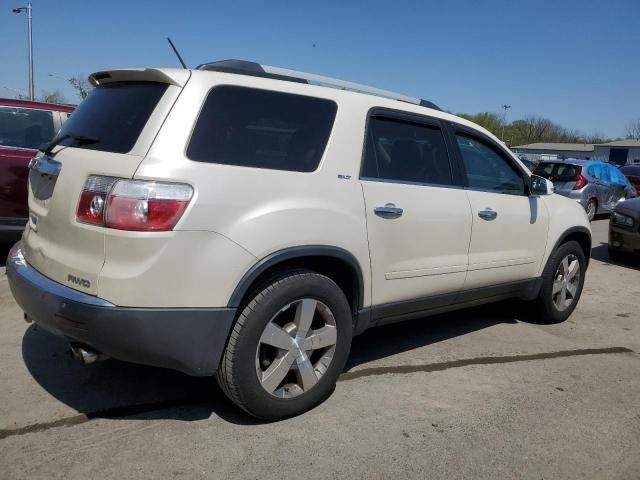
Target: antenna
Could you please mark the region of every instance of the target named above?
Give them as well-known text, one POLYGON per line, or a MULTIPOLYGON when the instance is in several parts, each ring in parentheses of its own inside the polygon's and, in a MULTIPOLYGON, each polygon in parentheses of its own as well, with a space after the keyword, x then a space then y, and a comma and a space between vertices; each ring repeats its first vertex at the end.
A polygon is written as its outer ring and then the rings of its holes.
POLYGON ((181 64, 184 69, 187 69, 187 67, 181 56, 170 38, 168 36, 167 39, 174 52, 178 58, 181 64))

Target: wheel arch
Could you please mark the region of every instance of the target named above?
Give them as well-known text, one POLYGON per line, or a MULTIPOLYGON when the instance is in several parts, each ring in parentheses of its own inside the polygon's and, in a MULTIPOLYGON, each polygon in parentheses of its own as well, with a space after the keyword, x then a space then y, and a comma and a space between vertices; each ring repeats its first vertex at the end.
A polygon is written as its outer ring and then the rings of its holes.
POLYGON ((246 296, 258 285, 275 272, 288 268, 307 268, 327 276, 337 283, 347 297, 351 305, 354 315, 363 307, 364 295, 364 278, 360 264, 355 256, 343 248, 323 245, 310 245, 285 248, 272 253, 262 259, 255 264, 245 273, 232 293, 227 306, 233 308, 239 308, 246 296))
POLYGON ((551 252, 555 251, 561 245, 570 241, 576 241, 581 247, 584 253, 587 264, 588 265, 591 255, 591 249, 592 241, 591 232, 586 227, 576 226, 568 229, 558 238, 551 252))

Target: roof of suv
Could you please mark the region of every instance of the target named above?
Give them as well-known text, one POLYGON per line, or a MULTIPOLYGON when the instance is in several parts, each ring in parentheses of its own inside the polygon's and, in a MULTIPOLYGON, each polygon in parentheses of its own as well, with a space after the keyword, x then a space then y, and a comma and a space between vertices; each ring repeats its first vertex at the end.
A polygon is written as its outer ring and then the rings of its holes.
POLYGON ((30 108, 48 110, 70 113, 74 111, 76 107, 75 105, 61 104, 56 104, 43 102, 39 102, 19 99, 12 99, 0 98, 0 105, 3 106, 15 107, 30 108))
POLYGON ((151 81, 168 83, 183 88, 190 78, 217 74, 223 75, 251 77, 267 81, 287 82, 291 84, 290 90, 300 94, 305 89, 316 90, 333 90, 331 97, 343 97, 357 98, 372 108, 379 107, 399 110, 420 115, 428 115, 446 121, 452 121, 483 133, 504 147, 505 151, 510 151, 496 136, 478 124, 444 111, 431 102, 417 98, 364 85, 323 76, 262 65, 252 62, 230 60, 204 64, 194 69, 184 69, 168 67, 134 68, 117 69, 94 72, 88 77, 91 85, 98 86, 116 82, 133 81, 151 81))

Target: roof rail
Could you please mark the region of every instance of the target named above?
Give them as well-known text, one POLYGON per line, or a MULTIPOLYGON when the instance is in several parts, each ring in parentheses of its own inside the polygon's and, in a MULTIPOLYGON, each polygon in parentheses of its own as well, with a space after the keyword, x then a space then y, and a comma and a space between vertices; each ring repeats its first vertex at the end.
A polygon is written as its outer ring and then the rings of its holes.
POLYGON ((329 87, 377 96, 422 106, 433 109, 442 110, 438 106, 429 101, 361 84, 319 75, 260 64, 254 62, 233 59, 213 62, 200 65, 195 69, 255 76, 329 87))

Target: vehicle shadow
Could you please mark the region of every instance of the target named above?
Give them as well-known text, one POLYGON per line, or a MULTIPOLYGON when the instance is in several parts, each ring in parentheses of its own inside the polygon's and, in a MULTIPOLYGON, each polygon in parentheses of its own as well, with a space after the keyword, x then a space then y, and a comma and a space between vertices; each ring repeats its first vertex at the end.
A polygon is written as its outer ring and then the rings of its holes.
MULTIPOLYGON (((110 359, 91 366, 84 366, 72 358, 66 341, 50 334, 32 324, 24 334, 22 344, 23 359, 31 375, 48 394, 89 418, 170 419, 186 421, 201 420, 216 416, 236 425, 253 425, 262 423, 243 412, 229 401, 213 379, 208 377, 192 377, 170 370, 131 364, 110 359)), ((346 370, 393 355, 426 346, 501 323, 516 323, 513 315, 508 313, 509 307, 498 304, 491 307, 481 307, 372 329, 354 339, 346 370)))
POLYGON ((600 242, 600 245, 592 248, 591 254, 591 258, 602 262, 606 264, 637 270, 640 270, 640 258, 630 254, 622 255, 620 259, 611 259, 608 253, 608 244, 604 242, 600 242))

